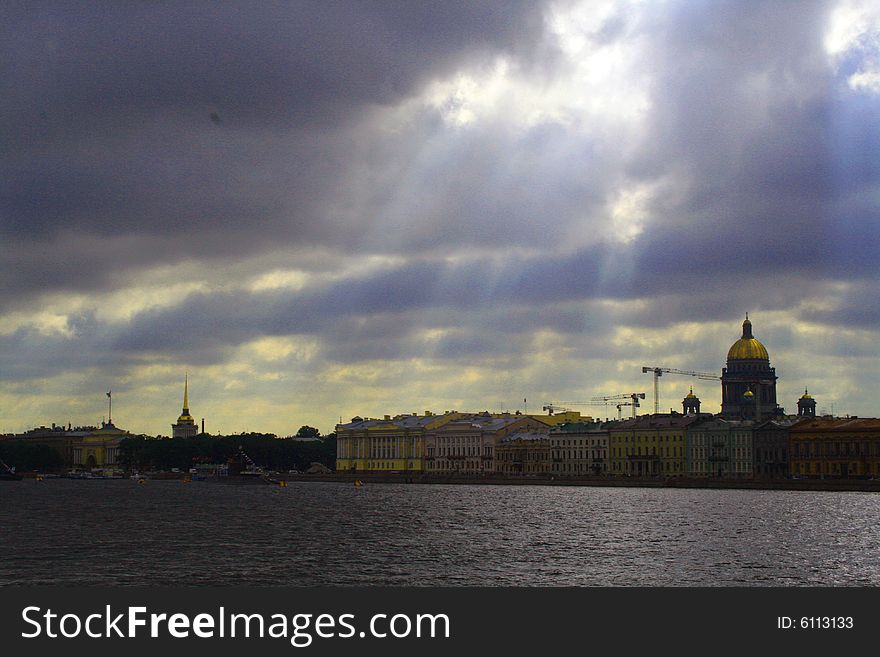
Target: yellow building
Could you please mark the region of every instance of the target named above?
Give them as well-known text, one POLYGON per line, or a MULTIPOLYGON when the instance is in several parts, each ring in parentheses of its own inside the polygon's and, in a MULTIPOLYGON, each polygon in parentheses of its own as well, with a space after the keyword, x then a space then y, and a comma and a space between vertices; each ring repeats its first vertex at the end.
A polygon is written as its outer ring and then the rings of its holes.
MULTIPOLYGON (((548 425, 555 426, 568 423, 589 422, 593 421, 592 416, 582 416, 579 411, 562 411, 551 414, 527 414, 526 417, 530 417, 548 425)), ((508 414, 501 414, 496 417, 504 416, 508 414)))
POLYGON ((118 459, 119 455, 119 445, 122 439, 130 436, 129 432, 116 427, 110 422, 102 423, 102 427, 82 436, 79 441, 72 444, 72 459, 74 468, 79 468, 88 470, 95 469, 108 469, 115 470, 121 467, 118 459))
POLYGON ((462 417, 461 413, 449 412, 438 416, 426 410, 425 415, 398 415, 394 417, 387 415, 382 419, 375 419, 355 417, 349 423, 336 425, 337 443, 336 472, 381 472, 424 473, 425 432, 462 417))
POLYGON ((337 443, 336 472, 372 472, 423 473, 427 471, 428 439, 430 435, 432 465, 437 467, 439 457, 455 456, 455 465, 461 466, 461 459, 467 461, 468 451, 478 450, 479 454, 471 454, 470 465, 457 468, 444 461, 444 471, 490 472, 495 469, 495 448, 498 439, 514 427, 547 433, 552 425, 581 418, 579 411, 554 416, 513 413, 465 413, 452 411, 439 415, 426 410, 424 415, 413 414, 387 415, 382 419, 354 417, 349 423, 336 425, 337 443), (451 422, 458 422, 446 435, 438 435, 437 430, 451 422), (461 425, 462 420, 482 425, 480 429, 461 425))
POLYGON ((609 474, 614 475, 639 476, 683 476, 686 471, 686 435, 688 426, 699 419, 699 416, 674 413, 645 415, 636 418, 615 423, 609 425, 609 474))
POLYGON ((789 430, 791 475, 824 478, 880 477, 880 419, 872 418, 807 418, 791 426, 789 430))

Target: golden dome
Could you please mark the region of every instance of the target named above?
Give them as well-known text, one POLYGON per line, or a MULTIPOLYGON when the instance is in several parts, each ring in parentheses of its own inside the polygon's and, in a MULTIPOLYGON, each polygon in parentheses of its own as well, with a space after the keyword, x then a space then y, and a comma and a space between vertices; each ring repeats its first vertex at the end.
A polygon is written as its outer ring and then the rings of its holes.
POLYGON ((754 393, 749 389, 744 393, 743 397, 747 398, 751 398, 754 397, 754 393))
POLYGON ((692 388, 691 388, 689 393, 686 396, 686 398, 696 398, 696 396, 694 393, 692 388))
POLYGON ((805 387, 805 392, 801 399, 807 400, 812 399, 812 396, 809 394, 807 389, 805 387))
POLYGON ((733 344, 729 350, 727 360, 751 360, 756 359, 769 360, 769 355, 763 344, 752 336, 752 326, 747 315, 743 325, 743 336, 733 344))

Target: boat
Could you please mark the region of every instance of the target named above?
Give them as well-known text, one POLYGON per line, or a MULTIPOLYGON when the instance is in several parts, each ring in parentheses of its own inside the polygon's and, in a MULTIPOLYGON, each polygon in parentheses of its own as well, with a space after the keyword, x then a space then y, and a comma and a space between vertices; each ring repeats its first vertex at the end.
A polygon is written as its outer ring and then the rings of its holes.
POLYGON ((16 473, 14 468, 9 466, 0 458, 0 481, 15 481, 23 479, 22 475, 16 473))
POLYGON ((239 447, 238 453, 228 459, 227 466, 227 474, 218 476, 209 481, 231 484, 265 484, 278 485, 278 480, 271 477, 260 467, 256 465, 252 459, 245 453, 242 447, 239 447))

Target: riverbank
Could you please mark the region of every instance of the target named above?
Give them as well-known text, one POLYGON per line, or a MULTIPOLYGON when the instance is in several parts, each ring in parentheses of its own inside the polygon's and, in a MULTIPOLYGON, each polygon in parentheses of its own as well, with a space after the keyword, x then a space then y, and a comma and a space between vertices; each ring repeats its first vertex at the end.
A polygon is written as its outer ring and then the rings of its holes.
POLYGON ((676 477, 672 478, 602 477, 581 477, 575 478, 527 476, 517 477, 489 476, 466 476, 411 474, 362 473, 336 473, 321 475, 280 475, 289 481, 319 481, 352 483, 357 480, 365 484, 376 483, 500 485, 516 486, 520 485, 620 487, 728 489, 880 492, 880 480, 830 479, 738 480, 676 477))
MULTIPOLYGON (((616 487, 767 490, 834 491, 880 492, 880 479, 813 479, 749 480, 675 477, 671 478, 609 477, 507 476, 492 475, 484 476, 407 474, 401 473, 354 473, 301 474, 273 473, 268 475, 273 482, 332 482, 374 484, 400 483, 411 484, 449 484, 519 486, 571 486, 616 487)), ((189 473, 145 473, 144 480, 172 480, 193 479, 189 473)), ((21 473, 25 479, 41 478, 80 478, 54 475, 39 475, 35 473, 21 473)), ((120 477, 87 477, 92 480, 115 479, 120 477)))

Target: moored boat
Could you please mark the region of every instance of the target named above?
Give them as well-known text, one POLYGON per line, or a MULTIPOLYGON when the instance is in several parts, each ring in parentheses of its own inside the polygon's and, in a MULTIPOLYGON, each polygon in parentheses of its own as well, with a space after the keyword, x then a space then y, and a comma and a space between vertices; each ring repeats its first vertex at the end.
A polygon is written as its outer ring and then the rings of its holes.
POLYGON ((7 465, 4 461, 0 460, 0 481, 15 481, 23 479, 22 475, 16 473, 14 468, 7 465))
POLYGON ((278 481, 272 478, 260 467, 244 452, 243 448, 239 447, 238 453, 228 459, 226 471, 226 475, 220 475, 208 480, 211 481, 230 484, 272 484, 277 485, 278 481))

